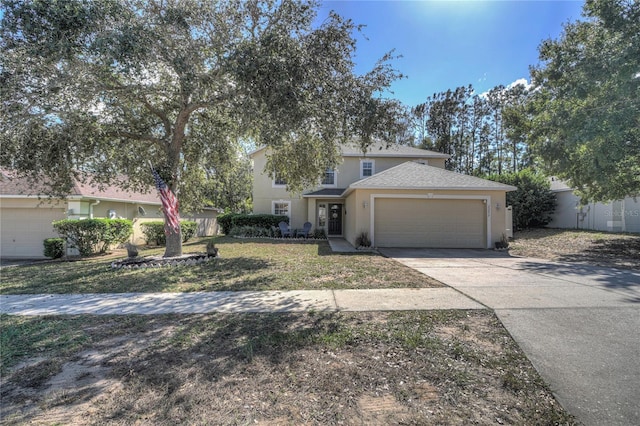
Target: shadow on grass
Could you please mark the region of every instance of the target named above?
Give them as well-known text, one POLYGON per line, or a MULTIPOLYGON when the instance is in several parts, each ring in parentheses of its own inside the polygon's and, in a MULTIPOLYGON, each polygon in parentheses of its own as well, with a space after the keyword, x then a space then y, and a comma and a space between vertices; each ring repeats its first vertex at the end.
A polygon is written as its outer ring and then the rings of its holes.
MULTIPOLYGON (((238 371, 238 367, 247 366, 257 357, 274 366, 295 362, 296 350, 320 344, 341 347, 351 342, 356 338, 351 329, 344 324, 342 314, 333 312, 322 313, 238 314, 217 314, 214 321, 203 321, 200 315, 171 315, 174 324, 179 324, 172 336, 164 344, 161 353, 151 350, 136 357, 134 366, 137 376, 142 376, 146 382, 162 389, 170 385, 172 381, 177 380, 174 367, 190 365, 207 381, 217 381, 238 371)), ((126 376, 128 372, 115 370, 114 374, 126 376)), ((297 304, 294 299, 284 303, 297 304)))
POLYGON ((559 260, 569 262, 585 262, 598 263, 605 262, 613 266, 628 267, 625 263, 640 268, 640 238, 634 239, 613 238, 611 239, 601 239, 594 242, 592 247, 579 253, 567 254, 559 256, 559 260))
POLYGON ((112 269, 109 261, 92 260, 86 261, 52 263, 35 266, 17 266, 3 274, 2 293, 7 294, 72 293, 117 293, 134 292, 197 291, 265 289, 273 278, 273 274, 263 273, 271 266, 267 260, 251 257, 219 258, 212 262, 187 266, 121 270, 112 269))

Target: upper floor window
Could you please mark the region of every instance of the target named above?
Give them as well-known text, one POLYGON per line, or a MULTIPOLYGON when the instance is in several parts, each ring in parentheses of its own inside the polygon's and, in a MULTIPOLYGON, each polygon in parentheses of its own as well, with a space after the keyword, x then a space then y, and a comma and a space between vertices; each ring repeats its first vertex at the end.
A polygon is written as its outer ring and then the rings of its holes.
POLYGON ((275 187, 285 187, 287 184, 286 180, 276 174, 275 178, 274 178, 272 186, 275 187))
POLYGON ((323 177, 321 184, 324 186, 336 186, 336 175, 335 170, 329 169, 327 169, 323 177))
POLYGON ((376 173, 375 172, 375 161, 373 160, 361 160, 360 167, 360 178, 363 178, 371 176, 376 173))

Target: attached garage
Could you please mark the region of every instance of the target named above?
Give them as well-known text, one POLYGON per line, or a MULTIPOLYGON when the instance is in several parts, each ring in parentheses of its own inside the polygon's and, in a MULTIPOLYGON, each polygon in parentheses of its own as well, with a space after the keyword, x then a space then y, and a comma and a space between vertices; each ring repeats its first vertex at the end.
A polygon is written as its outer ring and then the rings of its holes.
MULTIPOLYGON (((151 188, 149 192, 126 191, 116 187, 100 187, 76 181, 68 197, 60 199, 36 195, 46 193, 46 187, 38 187, 38 184, 21 177, 17 177, 14 173, 0 170, 0 258, 44 258, 44 239, 60 236, 53 230, 52 222, 65 219, 78 219, 116 217, 132 220, 134 225, 134 231, 131 241, 135 244, 144 244, 145 239, 140 229, 140 223, 147 221, 163 221, 160 201, 156 190, 151 188)), ((198 236, 216 235, 218 209, 206 208, 202 212, 191 214, 181 218, 196 221, 198 225, 198 236)))
POLYGON ((345 239, 355 246, 359 236, 366 232, 374 247, 474 248, 491 248, 511 226, 507 224, 506 192, 515 190, 515 187, 414 162, 406 162, 350 185, 344 193, 345 201, 346 228, 345 239))
POLYGON ((376 198, 374 202, 374 226, 375 246, 380 247, 421 247, 444 248, 487 248, 487 228, 486 201, 479 199, 442 199, 421 197, 419 198, 376 198))
POLYGON ((46 206, 26 208, 13 208, 3 207, 0 213, 0 257, 7 258, 35 258, 44 257, 43 250, 43 239, 59 236, 52 228, 52 222, 66 218, 65 210, 61 208, 53 208, 46 206))

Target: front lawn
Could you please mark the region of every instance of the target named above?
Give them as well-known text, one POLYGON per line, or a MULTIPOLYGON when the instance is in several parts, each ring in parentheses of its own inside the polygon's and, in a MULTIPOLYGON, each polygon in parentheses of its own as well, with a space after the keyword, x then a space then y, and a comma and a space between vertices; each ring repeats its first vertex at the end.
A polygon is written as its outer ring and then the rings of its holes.
POLYGON ((2 386, 3 424, 115 424, 163 425, 190 424, 236 425, 241 424, 277 425, 488 424, 533 425, 575 424, 574 420, 559 406, 547 386, 491 311, 458 311, 262 314, 209 314, 205 315, 24 317, 0 315, 0 352, 2 360, 2 386))
POLYGON ((566 262, 585 262, 593 265, 636 269, 640 269, 640 234, 632 234, 610 233, 597 231, 542 228, 516 232, 514 241, 509 245, 509 253, 519 256, 533 257, 566 262))
MULTIPOLYGON (((438 287, 442 284, 412 269, 374 253, 334 254, 326 241, 310 242, 278 240, 249 240, 219 237, 215 240, 221 257, 217 260, 199 265, 150 269, 115 270, 110 267, 113 257, 99 257, 77 261, 42 262, 31 265, 1 268, 0 294, 79 293, 168 292, 263 290, 335 289, 413 288, 438 287)), ((204 252, 207 239, 184 245, 184 252, 204 252)), ((141 255, 161 254, 163 249, 142 250, 141 255)))

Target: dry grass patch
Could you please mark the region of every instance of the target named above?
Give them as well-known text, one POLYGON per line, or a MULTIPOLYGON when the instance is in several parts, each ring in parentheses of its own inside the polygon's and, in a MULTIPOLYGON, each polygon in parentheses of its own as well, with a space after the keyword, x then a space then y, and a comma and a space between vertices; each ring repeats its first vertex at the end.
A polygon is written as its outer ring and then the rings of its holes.
POLYGON ((574 262, 584 262, 599 266, 605 266, 636 269, 640 269, 640 235, 632 234, 609 233, 594 231, 551 229, 544 228, 516 232, 514 241, 510 244, 509 253, 520 256, 535 257, 557 261, 574 262))
MULTIPOLYGON (((440 283, 416 271, 374 253, 334 254, 326 241, 243 240, 221 237, 215 240, 222 257, 214 261, 197 265, 168 268, 123 270, 114 270, 109 266, 114 257, 99 257, 78 261, 58 261, 6 268, 2 268, 2 279, 0 283, 0 294, 74 293, 166 292, 319 289, 410 288, 439 287, 440 283)), ((205 251, 206 239, 184 245, 184 253, 205 251)), ((154 255, 162 253, 162 249, 142 250, 141 255, 154 255)))
POLYGON ((574 424, 574 420, 563 411, 524 355, 490 311, 431 311, 425 312, 368 313, 246 314, 172 315, 148 317, 50 317, 32 318, 2 317, 4 330, 34 331, 18 342, 8 342, 23 348, 3 357, 4 373, 2 391, 4 424, 123 424, 167 425, 194 424, 324 425, 329 424, 574 424), (29 347, 42 349, 30 367, 51 363, 60 366, 37 383, 24 380, 29 347), (65 327, 68 343, 81 338, 83 343, 70 350, 39 330, 50 329, 51 322, 71 322, 75 327, 65 327))

